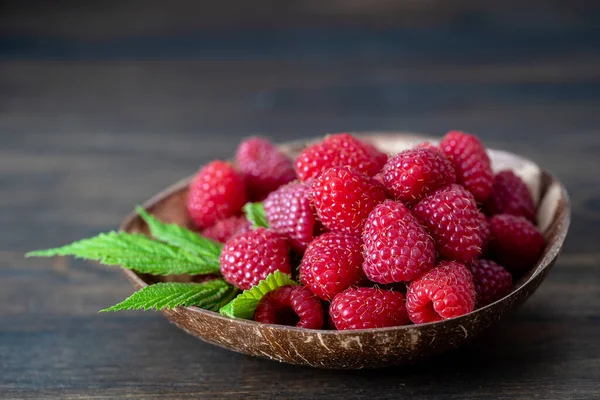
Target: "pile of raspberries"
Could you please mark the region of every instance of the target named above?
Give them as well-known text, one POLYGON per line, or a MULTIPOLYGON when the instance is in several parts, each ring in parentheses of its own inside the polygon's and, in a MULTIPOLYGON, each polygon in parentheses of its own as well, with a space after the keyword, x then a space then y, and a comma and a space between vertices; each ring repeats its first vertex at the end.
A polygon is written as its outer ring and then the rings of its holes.
POLYGON ((265 138, 251 137, 239 145, 234 162, 213 161, 200 170, 191 183, 187 203, 190 218, 203 235, 224 243, 220 261, 222 276, 231 284, 242 290, 250 289, 277 269, 297 279, 302 285, 285 286, 268 293, 260 302, 254 314, 255 321, 314 329, 363 329, 426 323, 458 317, 510 294, 514 278, 524 274, 539 260, 545 246, 545 239, 536 227, 536 207, 526 184, 510 170, 493 173, 485 147, 476 136, 452 130, 436 145, 426 142, 391 156, 347 133, 333 134, 308 147, 293 161, 265 138), (241 210, 247 201, 263 202, 269 227, 253 229, 241 210))

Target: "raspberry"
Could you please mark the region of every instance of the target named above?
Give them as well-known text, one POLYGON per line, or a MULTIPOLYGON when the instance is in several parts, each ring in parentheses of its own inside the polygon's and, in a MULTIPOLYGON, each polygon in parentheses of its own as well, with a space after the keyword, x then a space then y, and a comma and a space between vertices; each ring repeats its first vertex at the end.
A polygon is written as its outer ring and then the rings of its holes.
POLYGON ((495 175, 493 183, 493 190, 484 205, 484 210, 488 216, 505 213, 517 216, 522 216, 535 223, 535 214, 536 212, 534 203, 530 193, 526 185, 519 177, 509 170, 504 170, 495 175))
POLYGON ((297 252, 302 253, 313 238, 314 234, 316 221, 309 197, 309 189, 308 185, 298 182, 293 182, 281 187, 270 194, 264 202, 265 211, 268 222, 271 229, 287 237, 290 244, 291 248, 297 252))
POLYGON ((490 220, 491 240, 489 246, 489 251, 492 258, 513 273, 522 273, 531 267, 536 264, 544 249, 545 245, 545 239, 536 227, 529 221, 526 218, 505 214, 494 215, 490 220))
POLYGON ((483 307, 503 297, 511 292, 512 286, 512 275, 506 269, 492 261, 483 259, 473 262, 470 266, 477 295, 477 299, 478 307, 483 307))
POLYGON ((395 282, 409 281, 421 275, 431 269, 435 262, 435 251, 434 244, 430 236, 418 221, 402 203, 388 200, 374 208, 367 218, 362 235, 364 243, 364 259, 363 268, 366 275, 371 281, 384 284, 395 282))
POLYGON ((217 221, 214 225, 204 229, 201 234, 208 238, 224 243, 232 237, 240 233, 246 232, 251 230, 251 225, 245 216, 233 216, 228 218, 217 221))
POLYGON ((489 222, 485 216, 484 215, 480 213, 480 228, 479 232, 482 239, 481 252, 480 256, 486 253, 489 245, 490 237, 491 239, 491 234, 489 222))
POLYGON ((204 228, 214 225, 216 221, 238 214, 247 200, 246 193, 246 187, 242 178, 234 169, 230 164, 219 160, 215 160, 202 168, 193 179, 190 185, 187 197, 187 206, 188 212, 193 223, 199 228, 204 228))
POLYGON ((270 324, 278 324, 310 329, 321 329, 324 323, 324 314, 321 302, 308 288, 300 286, 283 286, 266 294, 260 301, 256 308, 254 315, 255 321, 270 324))
POLYGON ((296 160, 296 171, 299 178, 303 181, 317 177, 326 170, 333 167, 350 166, 357 170, 370 176, 374 175, 381 170, 386 161, 387 157, 383 157, 382 153, 377 150, 371 145, 363 143, 347 133, 341 133, 328 136, 321 142, 308 147, 300 154, 296 160))
POLYGON ((385 185, 389 192, 393 194, 395 198, 404 202, 413 204, 419 201, 426 195, 432 191, 439 188, 456 182, 456 176, 455 169, 452 163, 438 151, 427 149, 414 149, 412 150, 407 150, 397 154, 386 163, 383 169, 385 185))
POLYGON ((333 231, 344 231, 351 234, 360 235, 365 220, 372 209, 379 203, 383 202, 386 198, 385 189, 372 178, 349 167, 335 167, 326 171, 313 181, 311 187, 311 195, 316 212, 323 225, 333 231))
POLYGON ((478 257, 481 253, 483 242, 482 222, 485 217, 478 209, 472 194, 460 185, 454 184, 438 190, 426 197, 413 208, 413 213, 425 226, 433 237, 438 252, 442 257, 453 260, 469 262, 478 257))
POLYGON ((488 198, 492 191, 493 176, 490 160, 483 145, 476 136, 457 131, 452 131, 447 133, 440 143, 440 149, 454 164, 456 168, 457 179, 457 183, 464 185, 473 195, 477 202, 482 203, 488 198))
POLYGON ((240 143, 236 153, 236 161, 238 166, 247 186, 250 200, 255 201, 261 201, 272 191, 285 184, 295 179, 295 173, 292 161, 267 139, 259 137, 251 137, 240 143))
POLYGON ((418 324, 453 318, 472 312, 476 302, 476 292, 471 273, 465 265, 452 261, 442 261, 433 269, 421 277, 411 282, 408 288, 406 298, 406 305, 411 321, 418 324))
POLYGON ((347 330, 377 328, 405 325, 410 323, 406 310, 404 294, 398 292, 364 287, 362 288, 350 288, 343 292, 335 296, 329 309, 330 316, 335 326, 339 330, 347 330))
POLYGON ((361 284, 366 280, 362 267, 363 260, 362 249, 362 244, 359 238, 342 232, 331 232, 321 235, 309 244, 299 267, 301 282, 320 298, 327 300, 351 286, 361 284))
POLYGON ((257 284, 269 274, 278 270, 284 273, 291 273, 290 260, 286 241, 284 237, 270 230, 263 228, 256 229, 233 237, 223 247, 220 258, 221 273, 227 282, 241 289, 246 290, 257 284))

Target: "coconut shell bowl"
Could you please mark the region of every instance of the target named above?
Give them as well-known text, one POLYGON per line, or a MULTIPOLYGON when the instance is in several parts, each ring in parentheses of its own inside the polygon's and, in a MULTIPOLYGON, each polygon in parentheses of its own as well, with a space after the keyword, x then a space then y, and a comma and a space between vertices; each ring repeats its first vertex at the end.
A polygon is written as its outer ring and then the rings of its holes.
MULTIPOLYGON (((424 324, 350 331, 314 330, 278 325, 264 324, 249 320, 228 318, 217 313, 194 307, 179 307, 162 311, 166 318, 180 328, 206 342, 237 352, 287 363, 320 368, 345 369, 375 368, 410 363, 461 346, 476 337, 485 329, 499 322, 505 314, 520 307, 539 287, 560 253, 570 222, 570 207, 568 195, 563 185, 548 172, 531 161, 518 155, 498 150, 489 150, 494 171, 511 169, 526 182, 537 206, 538 227, 548 242, 539 261, 527 274, 515 282, 511 293, 489 305, 457 318, 424 324)), ((145 208, 163 221, 191 226, 185 205, 189 177, 166 189, 145 203, 145 208)), ((425 140, 436 141, 428 137, 405 133, 364 133, 355 135, 388 153, 396 153, 425 140)), ((166 278, 150 276, 124 270, 125 274, 137 289, 166 278)), ((146 225, 137 214, 132 214, 121 224, 121 230, 148 233, 146 225)), ((291 157, 295 157, 310 141, 285 143, 280 147, 291 157)), ((185 276, 165 279, 186 280, 185 276)))

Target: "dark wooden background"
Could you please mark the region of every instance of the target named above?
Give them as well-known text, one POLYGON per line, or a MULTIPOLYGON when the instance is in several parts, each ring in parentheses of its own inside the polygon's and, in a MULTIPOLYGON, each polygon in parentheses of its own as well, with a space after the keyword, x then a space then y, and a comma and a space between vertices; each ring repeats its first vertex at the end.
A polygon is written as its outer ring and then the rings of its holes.
POLYGON ((330 0, 237 2, 157 2, 4 1, 0 8, 0 398, 30 399, 49 398, 284 398, 567 399, 600 398, 600 10, 596 1, 390 1, 330 0), (23 259, 24 251, 54 246, 114 228, 132 207, 212 158, 231 156, 240 137, 259 131, 281 141, 345 130, 409 130, 439 135, 450 128, 477 132, 489 146, 500 147, 524 154, 554 172, 567 185, 573 200, 573 223, 563 254, 545 283, 523 308, 463 349, 418 365, 377 371, 338 372, 307 369, 241 356, 200 342, 172 326, 156 313, 96 314, 98 310, 121 300, 133 291, 119 271, 70 260, 23 259))

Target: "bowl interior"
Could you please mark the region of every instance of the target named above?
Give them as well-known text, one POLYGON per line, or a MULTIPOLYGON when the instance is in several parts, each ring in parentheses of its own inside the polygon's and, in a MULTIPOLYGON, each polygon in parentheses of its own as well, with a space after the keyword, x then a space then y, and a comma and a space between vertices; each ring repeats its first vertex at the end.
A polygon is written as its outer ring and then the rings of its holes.
MULTIPOLYGON (((355 331, 308 330, 285 326, 260 324, 253 321, 226 318, 216 313, 194 307, 181 307, 163 312, 167 318, 188 332, 206 341, 235 351, 295 364, 327 368, 352 368, 379 367, 413 361, 461 345, 498 320, 508 311, 519 306, 534 292, 557 257, 566 235, 570 219, 570 209, 568 197, 563 186, 548 173, 529 160, 517 155, 498 150, 489 150, 494 170, 511 169, 525 181, 537 205, 538 225, 548 243, 540 260, 534 268, 516 282, 512 292, 504 298, 464 316, 455 319, 426 324, 355 331)), ((156 196, 145 204, 148 210, 164 221, 192 228, 185 206, 189 178, 186 178, 156 196)), ((358 136, 389 153, 396 153, 425 140, 436 142, 433 138, 407 133, 371 133, 358 136)), ((137 288, 159 281, 195 281, 193 276, 176 276, 160 277, 138 274, 125 270, 126 275, 137 288)), ((121 226, 123 230, 148 234, 146 224, 136 215, 132 213, 121 226)), ((310 141, 286 143, 280 147, 291 157, 295 157, 310 141)))

